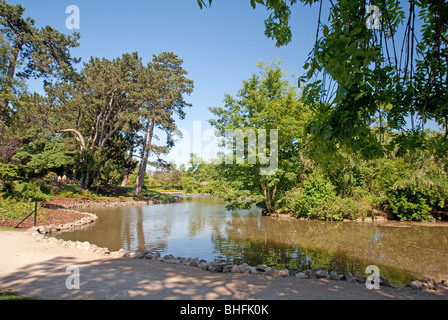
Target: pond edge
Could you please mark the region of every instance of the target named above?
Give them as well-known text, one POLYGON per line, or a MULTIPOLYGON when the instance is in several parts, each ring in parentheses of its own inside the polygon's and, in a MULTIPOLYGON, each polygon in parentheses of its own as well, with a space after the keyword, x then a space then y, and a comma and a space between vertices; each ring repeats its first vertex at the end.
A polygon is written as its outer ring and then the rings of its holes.
MULTIPOLYGON (((368 278, 364 276, 355 276, 350 271, 340 274, 334 271, 328 271, 314 268, 303 271, 296 269, 280 269, 264 265, 250 266, 245 263, 238 265, 228 265, 218 262, 208 262, 203 259, 195 258, 175 257, 169 254, 162 257, 159 253, 148 250, 139 250, 130 252, 122 248, 117 251, 111 251, 105 247, 99 247, 86 241, 85 242, 57 239, 51 235, 57 232, 72 231, 85 227, 90 227, 98 220, 98 216, 92 213, 76 211, 74 208, 82 208, 100 206, 133 206, 174 203, 182 201, 181 197, 176 197, 166 201, 154 199, 150 200, 126 201, 92 202, 83 202, 64 205, 64 210, 82 214, 86 216, 76 221, 59 225, 53 225, 35 227, 29 228, 26 232, 38 242, 45 242, 68 248, 74 248, 98 254, 104 256, 108 256, 120 258, 138 259, 142 259, 171 264, 181 264, 186 266, 197 267, 213 273, 231 273, 260 274, 277 278, 294 277, 306 279, 325 279, 335 281, 347 281, 352 283, 365 284, 367 283, 368 278)), ((431 278, 424 280, 415 280, 402 287, 390 284, 386 278, 379 276, 379 285, 388 287, 399 288, 407 288, 432 292, 448 287, 448 280, 443 279, 438 284, 431 278)))

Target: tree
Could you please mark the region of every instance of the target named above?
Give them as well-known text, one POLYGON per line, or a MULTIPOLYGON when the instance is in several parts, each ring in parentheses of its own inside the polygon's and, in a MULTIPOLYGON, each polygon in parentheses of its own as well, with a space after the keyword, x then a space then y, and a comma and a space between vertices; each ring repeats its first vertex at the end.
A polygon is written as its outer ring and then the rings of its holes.
POLYGON ((179 59, 174 53, 165 52, 153 57, 153 61, 147 65, 145 72, 142 74, 146 87, 142 94, 144 95, 142 102, 142 112, 141 117, 145 128, 141 159, 137 181, 134 191, 136 195, 140 193, 142 188, 147 167, 150 152, 167 152, 174 144, 173 135, 177 132, 175 122, 173 115, 177 115, 182 120, 185 116, 184 108, 191 105, 184 101, 183 95, 192 93, 193 87, 193 81, 184 77, 188 72, 181 67, 183 60, 179 59), (156 149, 152 143, 155 130, 156 127, 165 132, 167 138, 166 147, 156 149))
MULTIPOLYGON (((244 164, 228 164, 224 163, 217 167, 220 173, 220 181, 221 187, 215 192, 228 200, 233 207, 246 207, 254 203, 263 203, 266 210, 269 214, 274 212, 277 208, 279 200, 286 190, 296 183, 300 178, 303 165, 301 161, 300 154, 304 146, 305 133, 304 128, 310 111, 301 103, 293 85, 285 78, 285 74, 277 62, 266 65, 259 64, 260 74, 255 74, 248 80, 243 81, 243 86, 235 97, 226 94, 224 101, 224 107, 214 107, 209 109, 217 118, 209 121, 224 138, 226 130, 252 130, 258 133, 265 131, 278 130, 278 169, 268 175, 259 174, 263 165, 259 156, 255 164, 250 161, 250 148, 257 148, 249 139, 245 139, 244 148, 249 151, 244 153, 244 164)), ((236 144, 232 149, 233 152, 238 152, 236 144)), ((256 153, 262 152, 259 146, 256 153)))
POLYGON ((3 134, 4 126, 9 124, 15 107, 9 105, 14 99, 15 88, 18 82, 15 78, 24 79, 43 77, 47 79, 51 77, 56 77, 64 79, 70 79, 74 77, 75 73, 73 66, 81 60, 71 57, 70 49, 78 46, 79 34, 75 33, 71 36, 67 36, 49 26, 39 29, 34 26, 35 21, 30 18, 23 18, 22 16, 25 10, 21 5, 12 6, 3 0, 0 3, 0 39, 2 43, 2 70, 0 99, 0 142, 3 142, 3 134))
MULTIPOLYGON (((58 122, 60 126, 55 132, 62 133, 71 132, 79 142, 80 150, 77 161, 81 187, 89 188, 96 178, 98 182, 111 180, 105 174, 111 167, 111 161, 120 162, 122 166, 113 170, 115 175, 117 169, 122 175, 125 163, 132 172, 133 161, 126 158, 125 153, 131 148, 125 143, 134 141, 135 131, 141 128, 139 124, 139 106, 142 102, 139 92, 143 84, 137 80, 143 66, 137 53, 124 55, 111 61, 107 59, 91 58, 81 71, 79 80, 72 85, 66 83, 54 88, 53 95, 60 111, 64 111, 58 122), (67 96, 61 98, 66 92, 71 93, 67 96)), ((117 180, 117 176, 112 180, 117 180)))
MULTIPOLYGON (((448 3, 444 1, 425 0, 421 1, 411 0, 402 4, 397 0, 372 2, 368 1, 344 0, 327 2, 320 0, 250 0, 251 5, 255 8, 257 3, 263 5, 270 14, 265 21, 265 34, 276 41, 276 46, 284 46, 291 42, 292 36, 290 21, 292 7, 300 3, 312 6, 317 3, 319 11, 315 47, 311 48, 308 61, 303 65, 308 74, 300 80, 308 80, 304 90, 304 96, 308 104, 320 110, 320 104, 326 104, 325 111, 330 110, 332 120, 322 130, 337 143, 358 149, 360 144, 364 145, 372 143, 372 133, 365 134, 371 127, 375 117, 380 119, 379 125, 383 126, 385 122, 394 129, 407 131, 406 117, 410 117, 412 131, 422 130, 426 121, 432 120, 445 127, 445 135, 448 136, 448 111, 446 99, 448 72, 448 3), (365 27, 373 12, 365 10, 369 4, 376 5, 380 13, 379 28, 365 27), (321 16, 323 3, 330 5, 328 19, 321 16), (415 123, 416 116, 421 119, 420 123, 415 123), (321 23, 327 20, 328 24, 321 23)), ((377 149, 379 139, 366 149, 377 149)), ((201 8, 206 5, 205 0, 197 0, 201 8)))

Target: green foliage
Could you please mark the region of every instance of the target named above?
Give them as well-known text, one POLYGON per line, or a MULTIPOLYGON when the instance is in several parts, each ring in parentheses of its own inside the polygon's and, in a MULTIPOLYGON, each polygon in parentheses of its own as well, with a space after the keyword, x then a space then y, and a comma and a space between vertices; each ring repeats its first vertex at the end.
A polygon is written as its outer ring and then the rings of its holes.
POLYGON ((370 181, 370 191, 377 196, 378 203, 388 207, 392 210, 393 218, 401 220, 431 220, 433 218, 431 213, 436 210, 442 210, 445 206, 448 200, 448 183, 445 172, 442 166, 426 155, 420 160, 414 159, 411 164, 402 158, 394 159, 383 159, 367 164, 370 168, 369 174, 365 178, 370 181))
POLYGON ((11 181, 19 179, 21 177, 20 168, 19 166, 10 164, 0 163, 0 180, 7 181, 11 181))
MULTIPOLYGON (((151 178, 148 172, 145 175, 143 188, 146 189, 151 189, 161 187, 161 186, 156 180, 151 178)), ((130 175, 127 183, 127 187, 135 187, 136 182, 138 174, 138 170, 134 170, 132 174, 130 175)))
MULTIPOLYGON (((279 62, 264 64, 258 64, 260 70, 259 74, 254 74, 250 79, 243 81, 243 85, 235 98, 227 94, 224 100, 225 106, 209 108, 216 118, 209 121, 217 129, 223 138, 228 130, 242 129, 243 133, 249 130, 259 138, 260 129, 266 130, 268 138, 272 130, 278 130, 278 145, 277 170, 268 175, 260 175, 260 170, 265 167, 260 162, 259 149, 256 163, 250 163, 249 156, 249 150, 255 150, 257 143, 245 137, 243 149, 239 146, 233 146, 233 141, 226 141, 227 146, 233 154, 243 151, 243 163, 235 164, 223 164, 216 167, 219 173, 221 185, 215 192, 222 195, 226 194, 225 199, 235 206, 240 202, 243 206, 253 203, 261 202, 266 209, 268 213, 273 213, 277 208, 279 200, 285 191, 292 187, 301 174, 304 167, 300 153, 305 138, 304 125, 309 114, 308 108, 301 103, 293 85, 287 80, 285 71, 280 67, 279 62)), ((268 158, 277 151, 266 148, 268 158)))
POLYGON ((193 177, 185 176, 186 177, 182 177, 182 187, 185 193, 194 193, 196 188, 198 187, 198 183, 196 181, 193 177))
POLYGON ((2 212, 2 219, 9 219, 13 220, 21 217, 25 214, 29 214, 35 208, 35 204, 30 201, 23 202, 25 201, 19 201, 15 199, 11 198, 3 198, 0 203, 0 212, 2 212))
POLYGON ((315 170, 303 183, 301 188, 293 190, 286 195, 287 199, 286 204, 290 210, 292 210, 294 215, 301 218, 332 220, 340 220, 340 216, 334 213, 331 207, 336 200, 336 194, 334 186, 320 173, 315 170))

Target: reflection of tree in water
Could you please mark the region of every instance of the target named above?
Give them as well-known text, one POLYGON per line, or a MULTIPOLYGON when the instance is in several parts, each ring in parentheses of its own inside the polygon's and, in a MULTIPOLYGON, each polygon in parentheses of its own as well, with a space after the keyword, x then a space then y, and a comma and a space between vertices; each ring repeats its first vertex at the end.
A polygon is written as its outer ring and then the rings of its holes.
POLYGON ((375 228, 363 228, 358 225, 313 221, 286 221, 263 217, 243 218, 237 215, 233 215, 224 228, 214 230, 212 237, 218 261, 230 264, 240 264, 245 262, 251 265, 265 264, 271 267, 305 270, 316 268, 343 273, 348 270, 355 274, 368 276, 365 272, 367 265, 376 265, 380 267, 381 273, 393 283, 403 285, 416 278, 416 275, 411 275, 409 271, 375 262, 371 259, 378 254, 375 248, 375 241, 381 240, 381 236, 375 228))

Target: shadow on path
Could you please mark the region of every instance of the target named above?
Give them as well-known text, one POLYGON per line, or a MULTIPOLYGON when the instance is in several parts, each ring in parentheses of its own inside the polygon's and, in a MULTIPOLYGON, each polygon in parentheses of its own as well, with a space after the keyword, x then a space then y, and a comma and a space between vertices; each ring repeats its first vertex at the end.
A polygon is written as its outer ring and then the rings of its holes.
POLYGON ((211 273, 197 268, 142 260, 111 258, 112 259, 82 260, 68 256, 59 256, 53 259, 35 263, 30 263, 18 269, 13 273, 0 276, 0 289, 8 288, 24 294, 43 299, 68 300, 77 299, 114 300, 134 299, 139 300, 147 299, 158 300, 166 299, 187 300, 231 300, 264 299, 268 300, 289 299, 447 299, 447 295, 417 293, 412 290, 389 288, 381 288, 381 290, 367 290, 364 285, 333 281, 321 280, 299 279, 293 277, 281 278, 274 278, 262 275, 233 274, 227 273, 223 274, 211 273), (80 289, 67 290, 66 280, 72 274, 66 271, 66 267, 76 265, 79 269, 80 289))

